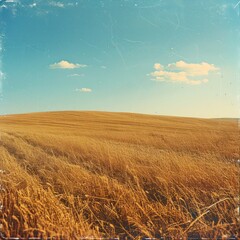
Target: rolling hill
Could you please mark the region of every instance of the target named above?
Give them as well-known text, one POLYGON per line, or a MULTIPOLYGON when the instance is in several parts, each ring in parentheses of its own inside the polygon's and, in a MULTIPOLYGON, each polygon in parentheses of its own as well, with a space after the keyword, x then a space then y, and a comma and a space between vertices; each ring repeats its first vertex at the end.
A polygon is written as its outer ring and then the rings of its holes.
POLYGON ((235 212, 238 180, 236 160, 239 156, 239 130, 237 121, 224 119, 203 119, 161 116, 127 113, 93 112, 78 112, 50 112, 0 116, 0 157, 1 190, 0 201, 3 207, 0 213, 2 230, 5 236, 63 236, 69 239, 76 239, 80 236, 127 236, 131 238, 142 236, 157 237, 169 235, 184 236, 197 232, 204 236, 211 234, 221 234, 227 231, 236 231, 237 219, 235 212))

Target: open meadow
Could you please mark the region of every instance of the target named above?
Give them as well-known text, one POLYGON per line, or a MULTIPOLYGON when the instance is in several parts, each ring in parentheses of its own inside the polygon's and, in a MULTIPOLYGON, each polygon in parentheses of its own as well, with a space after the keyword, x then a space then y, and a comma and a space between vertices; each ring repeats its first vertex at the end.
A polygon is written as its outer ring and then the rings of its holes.
POLYGON ((142 236, 157 237, 168 235, 175 236, 184 236, 197 232, 204 236, 223 234, 236 231, 237 217, 236 213, 238 190, 238 168, 236 162, 239 156, 239 132, 237 120, 219 119, 201 119, 172 117, 125 113, 91 112, 51 112, 0 116, 0 179, 1 191, 0 200, 2 207, 0 218, 2 231, 6 236, 63 236, 67 239, 76 239, 80 236, 126 236, 133 238, 142 236))

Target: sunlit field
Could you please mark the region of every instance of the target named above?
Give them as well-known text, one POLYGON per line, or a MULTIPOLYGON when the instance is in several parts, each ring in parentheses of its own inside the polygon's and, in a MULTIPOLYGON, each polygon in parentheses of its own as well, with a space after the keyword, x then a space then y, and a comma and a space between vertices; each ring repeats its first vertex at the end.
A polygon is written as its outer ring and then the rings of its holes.
POLYGON ((43 237, 62 236, 68 239, 91 236, 100 237, 129 237, 192 236, 198 233, 202 236, 214 237, 237 231, 238 169, 236 162, 239 156, 239 133, 237 120, 217 119, 200 119, 171 117, 124 113, 90 112, 53 112, 19 115, 0 116, 0 139, 1 213, 1 231, 7 236, 34 236, 43 237))

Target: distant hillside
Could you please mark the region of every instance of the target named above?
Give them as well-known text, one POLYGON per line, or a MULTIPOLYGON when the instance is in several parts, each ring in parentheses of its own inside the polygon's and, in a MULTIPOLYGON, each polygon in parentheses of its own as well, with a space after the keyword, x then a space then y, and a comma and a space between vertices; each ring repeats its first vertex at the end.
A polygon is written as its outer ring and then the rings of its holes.
POLYGON ((190 129, 197 129, 201 128, 201 131, 205 131, 213 129, 217 130, 226 127, 236 131, 237 123, 233 120, 229 121, 228 119, 201 119, 195 118, 173 117, 153 115, 129 113, 96 112, 92 111, 65 111, 61 112, 51 112, 35 113, 11 115, 0 116, 0 124, 2 128, 12 127, 26 130, 26 128, 36 131, 43 128, 47 128, 48 130, 52 130, 62 128, 62 130, 74 131, 77 129, 84 131, 93 130, 110 130, 121 131, 122 129, 125 131, 138 131, 151 130, 155 131, 159 130, 164 131, 182 131, 190 129))

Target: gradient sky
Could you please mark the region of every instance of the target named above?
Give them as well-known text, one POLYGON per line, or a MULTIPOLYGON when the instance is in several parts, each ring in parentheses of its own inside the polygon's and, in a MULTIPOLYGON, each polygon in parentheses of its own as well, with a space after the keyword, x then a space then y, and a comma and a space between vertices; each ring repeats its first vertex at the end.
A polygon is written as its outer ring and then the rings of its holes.
POLYGON ((0 90, 1 94, 0 105, 0 114, 4 114, 59 110, 92 110, 145 113, 153 114, 198 117, 240 117, 240 3, 236 0, 104 0, 55 1, 36 0, 0 0, 0 90))

